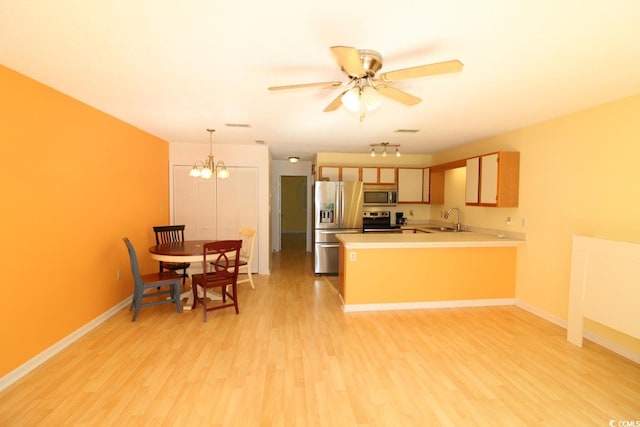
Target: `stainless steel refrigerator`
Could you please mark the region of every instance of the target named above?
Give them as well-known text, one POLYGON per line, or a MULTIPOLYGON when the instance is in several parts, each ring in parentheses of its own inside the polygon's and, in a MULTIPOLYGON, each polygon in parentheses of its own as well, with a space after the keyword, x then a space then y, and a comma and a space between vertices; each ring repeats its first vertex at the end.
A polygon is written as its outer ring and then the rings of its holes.
POLYGON ((339 243, 335 234, 344 233, 362 233, 363 193, 363 182, 342 182, 316 181, 314 185, 314 270, 315 274, 338 274, 338 261, 339 243))

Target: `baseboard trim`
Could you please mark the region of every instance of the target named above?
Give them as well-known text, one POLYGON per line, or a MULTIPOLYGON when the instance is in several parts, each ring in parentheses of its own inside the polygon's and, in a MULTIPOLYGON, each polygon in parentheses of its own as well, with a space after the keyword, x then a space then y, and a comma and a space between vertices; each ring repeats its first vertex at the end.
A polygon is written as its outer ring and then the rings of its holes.
MULTIPOLYGON (((640 364, 640 353, 636 352, 600 336, 592 332, 584 330, 583 338, 593 342, 611 351, 636 363, 640 364)), ((568 325, 568 322, 525 303, 519 301, 515 304, 524 310, 541 318, 557 325, 566 330, 568 325)))
POLYGON ((564 329, 567 329, 567 321, 558 317, 545 312, 533 306, 518 300, 517 299, 516 306, 541 318, 559 326, 564 329))
POLYGON ((79 339, 103 323, 122 309, 128 306, 131 301, 131 295, 115 306, 54 344, 4 376, 0 380, 0 391, 2 391, 60 352, 79 339))
POLYGON ((396 303, 364 304, 347 304, 343 305, 343 312, 349 312, 379 311, 400 310, 431 309, 450 308, 474 307, 497 306, 514 305, 516 300, 511 298, 503 299, 489 299, 459 300, 435 301, 396 303))

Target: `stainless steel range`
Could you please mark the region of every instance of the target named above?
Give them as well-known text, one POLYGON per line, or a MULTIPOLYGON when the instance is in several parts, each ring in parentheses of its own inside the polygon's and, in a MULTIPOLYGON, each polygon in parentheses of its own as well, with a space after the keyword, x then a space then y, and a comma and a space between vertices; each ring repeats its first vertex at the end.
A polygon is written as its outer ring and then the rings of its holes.
POLYGON ((391 224, 391 216, 390 211, 365 211, 363 214, 363 233, 380 232, 394 232, 401 233, 401 226, 396 224, 391 224))

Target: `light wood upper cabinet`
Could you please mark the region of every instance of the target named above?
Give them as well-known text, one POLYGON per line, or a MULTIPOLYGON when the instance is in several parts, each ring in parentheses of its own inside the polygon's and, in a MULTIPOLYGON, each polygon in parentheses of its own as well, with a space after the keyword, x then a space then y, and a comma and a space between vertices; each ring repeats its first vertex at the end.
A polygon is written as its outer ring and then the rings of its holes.
POLYGON ((355 182, 360 181, 360 168, 358 167, 342 167, 341 170, 341 181, 351 182, 355 182))
POLYGON ((363 183, 368 184, 396 184, 396 168, 380 167, 362 167, 361 170, 362 175, 361 176, 363 183))
POLYGON ((444 198, 445 170, 441 169, 437 170, 430 168, 429 173, 429 203, 433 205, 440 205, 444 204, 444 198))
POLYGON ((340 167, 322 166, 319 169, 318 180, 339 181, 340 179, 340 167))
POLYGON ((396 184, 396 168, 388 167, 382 167, 380 168, 379 169, 379 183, 382 184, 396 184))
POLYGON ((519 199, 519 152, 498 152, 467 159, 466 184, 466 195, 465 200, 467 205, 473 205, 503 207, 517 207, 519 199))
POLYGON ((380 168, 374 167, 363 167, 362 170, 362 179, 363 183, 368 184, 378 184, 379 182, 378 173, 378 169, 380 168))
POLYGON ((424 168, 423 171, 422 193, 422 200, 425 204, 430 202, 430 168, 424 168))
POLYGON ((479 203, 479 193, 480 185, 479 187, 480 173, 480 158, 478 157, 466 159, 466 179, 465 200, 466 204, 475 204, 479 203))
POLYGON ((350 182, 355 181, 360 181, 360 167, 350 167, 344 166, 340 167, 336 166, 320 166, 319 171, 318 180, 339 181, 346 181, 350 182))
POLYGON ((423 168, 398 168, 398 203, 423 203, 423 168))

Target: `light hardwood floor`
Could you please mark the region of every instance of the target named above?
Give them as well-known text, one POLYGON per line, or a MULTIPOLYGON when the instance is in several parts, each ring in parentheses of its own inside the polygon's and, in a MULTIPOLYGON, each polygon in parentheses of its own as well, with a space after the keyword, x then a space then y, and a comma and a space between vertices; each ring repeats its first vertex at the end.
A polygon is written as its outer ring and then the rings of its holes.
POLYGON ((201 311, 176 313, 170 305, 143 308, 135 324, 126 309, 0 394, 0 426, 51 426, 74 425, 99 426, 446 426, 608 426, 610 421, 640 420, 640 366, 590 342, 582 350, 566 342, 564 330, 516 307, 425 310, 344 314, 331 279, 313 276, 310 254, 288 248, 274 255, 271 276, 256 276, 256 290, 240 285, 240 315, 231 309, 212 312, 204 324, 201 311))

